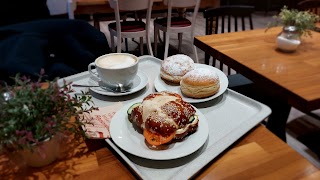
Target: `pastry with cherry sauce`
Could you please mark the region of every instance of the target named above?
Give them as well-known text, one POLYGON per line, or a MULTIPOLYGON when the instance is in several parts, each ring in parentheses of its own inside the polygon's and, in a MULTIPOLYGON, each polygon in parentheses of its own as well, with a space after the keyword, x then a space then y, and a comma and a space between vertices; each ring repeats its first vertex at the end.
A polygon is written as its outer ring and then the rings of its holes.
POLYGON ((154 147, 172 143, 175 140, 181 140, 185 137, 197 131, 199 120, 196 111, 192 105, 184 101, 180 95, 176 93, 166 91, 162 91, 151 94, 145 97, 141 103, 137 103, 132 105, 128 110, 128 119, 138 127, 142 130, 147 143, 148 144, 154 147))

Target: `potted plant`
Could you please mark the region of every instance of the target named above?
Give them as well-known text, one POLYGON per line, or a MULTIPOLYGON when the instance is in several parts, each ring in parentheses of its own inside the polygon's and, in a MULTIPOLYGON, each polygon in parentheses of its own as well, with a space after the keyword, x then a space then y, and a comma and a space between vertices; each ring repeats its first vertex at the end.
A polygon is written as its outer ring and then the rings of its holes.
MULTIPOLYGON (((32 81, 25 77, 21 77, 18 75, 14 78, 15 84, 7 87, 5 91, 11 93, 13 98, 8 98, 7 92, 5 101, 2 95, 0 100, 1 104, 0 117, 0 154, 4 152, 19 152, 26 156, 25 160, 32 166, 42 166, 50 163, 56 159, 58 155, 58 149, 59 145, 58 138, 60 134, 72 133, 77 136, 85 134, 80 126, 91 122, 83 119, 82 113, 89 112, 98 109, 94 105, 89 94, 83 93, 80 95, 72 94, 71 84, 63 80, 62 85, 58 85, 58 79, 51 81, 45 81, 46 88, 42 82, 43 74, 40 74, 38 81, 32 81), (26 160, 36 160, 36 162, 29 162, 26 160), (46 149, 52 152, 46 153, 46 149)), ((3 86, 0 92, 3 92, 3 86)))
POLYGON ((275 21, 269 23, 266 30, 273 27, 282 25, 283 27, 282 31, 277 38, 277 45, 280 50, 291 52, 295 50, 299 46, 301 42, 300 40, 301 36, 312 37, 312 30, 315 29, 315 23, 319 20, 319 16, 309 11, 300 11, 296 9, 288 9, 285 5, 281 10, 279 14, 274 16, 275 21))

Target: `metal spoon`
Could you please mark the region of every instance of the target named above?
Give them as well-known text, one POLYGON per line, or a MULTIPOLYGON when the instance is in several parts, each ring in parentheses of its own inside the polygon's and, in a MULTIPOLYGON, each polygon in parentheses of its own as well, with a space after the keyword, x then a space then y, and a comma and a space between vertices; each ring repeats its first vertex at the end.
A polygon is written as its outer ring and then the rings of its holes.
POLYGON ((88 85, 76 84, 72 84, 72 86, 77 87, 99 87, 108 91, 110 91, 116 93, 123 93, 130 92, 130 89, 125 89, 123 85, 124 84, 116 84, 118 85, 114 88, 111 88, 103 85, 103 84, 99 82, 99 85, 88 85))
POLYGON ((115 93, 121 93, 130 92, 130 89, 125 89, 123 85, 124 84, 120 84, 120 83, 115 86, 117 87, 111 88, 103 85, 103 84, 100 86, 99 87, 103 89, 111 91, 115 93))
POLYGON ((101 87, 97 85, 88 85, 76 84, 72 84, 72 86, 77 87, 101 87))

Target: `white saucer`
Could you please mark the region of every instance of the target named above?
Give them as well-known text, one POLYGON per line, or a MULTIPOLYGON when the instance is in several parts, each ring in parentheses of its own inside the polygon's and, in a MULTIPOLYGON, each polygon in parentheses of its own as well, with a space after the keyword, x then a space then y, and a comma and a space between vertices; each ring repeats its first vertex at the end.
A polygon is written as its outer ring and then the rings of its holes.
POLYGON ((219 69, 215 68, 215 67, 204 64, 196 64, 196 68, 207 68, 212 70, 216 72, 219 77, 220 83, 220 88, 218 92, 214 95, 206 98, 196 99, 188 97, 181 92, 180 86, 178 83, 177 85, 168 83, 161 79, 160 75, 157 75, 159 76, 155 78, 155 83, 154 81, 155 89, 158 91, 169 91, 177 93, 181 95, 186 102, 191 103, 199 103, 208 101, 218 97, 225 92, 229 84, 227 76, 219 69))
POLYGON ((198 128, 196 132, 186 137, 181 141, 175 142, 171 144, 168 149, 162 150, 152 150, 147 147, 144 136, 136 130, 130 121, 128 120, 127 113, 128 108, 133 104, 137 102, 141 102, 143 100, 136 100, 135 102, 129 103, 124 106, 119 110, 116 113, 113 117, 110 124, 110 134, 113 141, 122 149, 127 152, 136 156, 148 159, 155 160, 170 160, 180 158, 189 155, 193 153, 203 146, 207 140, 209 135, 209 129, 207 120, 205 116, 198 109, 194 107, 199 118, 198 128))
MULTIPOLYGON (((148 83, 148 79, 147 75, 140 71, 138 71, 137 75, 134 79, 133 81, 132 88, 129 92, 119 93, 112 92, 101 88, 102 87, 90 87, 91 90, 96 93, 109 96, 122 96, 132 94, 144 88, 148 83)), ((89 78, 89 80, 88 84, 91 85, 97 86, 98 84, 99 83, 92 78, 89 78)))

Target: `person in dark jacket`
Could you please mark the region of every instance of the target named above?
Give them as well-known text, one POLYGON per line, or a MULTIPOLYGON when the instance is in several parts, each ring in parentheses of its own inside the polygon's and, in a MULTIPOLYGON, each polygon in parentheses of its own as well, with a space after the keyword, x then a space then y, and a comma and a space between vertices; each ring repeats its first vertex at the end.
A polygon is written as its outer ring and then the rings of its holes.
POLYGON ((41 70, 44 69, 48 79, 52 79, 58 77, 64 77, 87 70, 88 64, 92 62, 98 57, 104 54, 110 53, 110 49, 106 38, 104 34, 85 21, 80 20, 58 19, 43 19, 8 25, 0 27, 0 78, 9 81, 11 77, 18 73, 28 76, 32 78, 37 78, 41 70))

